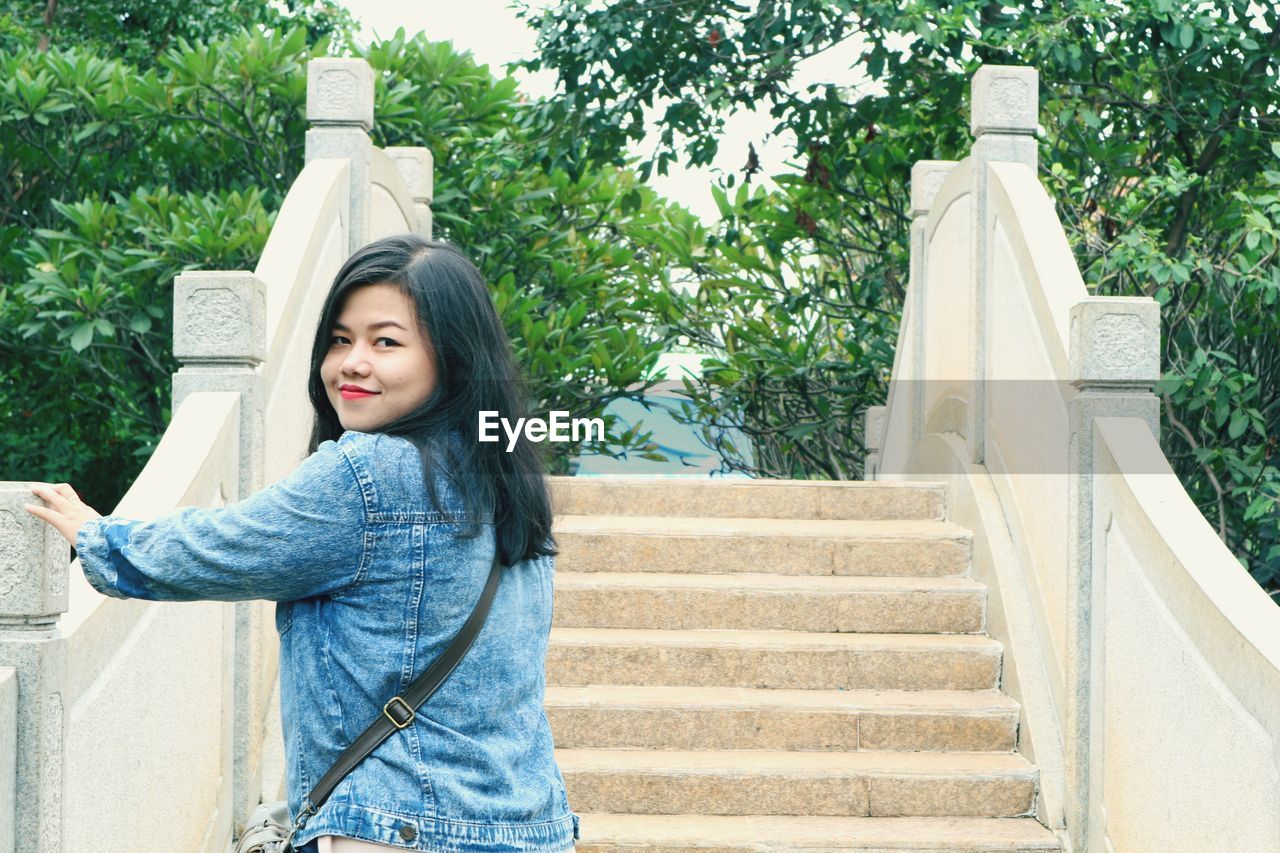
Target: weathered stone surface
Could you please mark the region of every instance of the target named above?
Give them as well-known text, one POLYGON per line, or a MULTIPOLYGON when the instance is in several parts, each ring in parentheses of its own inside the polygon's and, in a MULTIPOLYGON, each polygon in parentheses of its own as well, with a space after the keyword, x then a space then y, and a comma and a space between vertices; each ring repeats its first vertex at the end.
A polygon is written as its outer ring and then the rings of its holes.
POLYGON ((307 65, 307 121, 316 124, 336 124, 355 125, 368 132, 373 126, 374 86, 373 70, 365 60, 356 58, 322 58, 310 60, 307 65))
POLYGON ((921 160, 913 164, 910 179, 911 206, 910 215, 914 217, 927 215, 932 207, 934 199, 951 171, 956 165, 956 161, 942 160, 921 160))
POLYGON ((810 689, 894 689, 925 690, 992 689, 997 683, 1002 648, 1000 644, 986 637, 967 635, 823 634, 777 631, 735 631, 727 630, 673 631, 624 629, 553 628, 547 658, 548 682, 561 685, 618 684, 651 684, 810 689))
POLYGON ((972 633, 984 630, 985 587, 969 578, 892 578, 845 576, 792 576, 746 573, 721 574, 669 573, 559 572, 556 579, 555 625, 566 627, 613 627, 620 628, 781 630, 819 632, 972 633))
POLYGON ((18 685, 16 670, 11 667, 0 667, 0 851, 16 851, 16 832, 15 819, 16 801, 17 745, 18 685))
POLYGON ((371 210, 371 186, 373 146, 366 130, 358 126, 336 126, 316 125, 307 131, 304 144, 306 163, 318 159, 347 160, 350 165, 350 218, 348 254, 369 242, 371 210))
POLYGON ((551 477, 554 510, 559 515, 624 516, 678 516, 682 518, 738 518, 883 521, 894 520, 944 520, 944 490, 940 484, 842 481, 667 479, 648 477, 551 477))
POLYGON ((1160 349, 1159 304, 1152 299, 1144 297, 1093 297, 1072 305, 1070 325, 1070 352, 1072 379, 1077 385, 1133 385, 1150 386, 1160 378, 1160 349))
MULTIPOLYGON (((1035 791, 1035 770, 1019 756, 1010 755, 1025 767, 1022 771, 999 775, 981 775, 977 773, 949 776, 937 772, 924 775, 905 773, 873 777, 869 783, 872 816, 904 816, 915 815, 1013 817, 1032 814, 1035 791)), ((935 753, 930 756, 949 757, 949 753, 935 753)))
POLYGON ((191 271, 182 273, 174 280, 174 355, 182 362, 215 361, 235 361, 258 363, 265 359, 266 285, 252 273, 243 271, 191 271))
POLYGON ((1010 752, 1014 751, 1017 722, 1016 704, 1011 707, 981 710, 972 712, 953 707, 939 708, 932 711, 912 708, 881 711, 867 711, 859 715, 859 748, 869 750, 1010 752))
POLYGON ((264 426, 262 380, 261 374, 247 367, 197 365, 184 367, 173 375, 171 384, 173 405, 175 413, 190 394, 201 391, 234 391, 240 394, 239 418, 240 422, 239 438, 241 450, 240 456, 238 493, 230 498, 233 502, 247 497, 264 485, 264 426))
POLYGON ((395 165, 411 196, 414 200, 428 205, 432 202, 434 182, 433 175, 433 157, 429 149, 424 147, 399 146, 384 149, 395 165))
POLYGON ((581 838, 575 846, 578 853, 662 853, 689 849, 702 853, 758 853, 762 850, 813 851, 855 850, 870 853, 941 851, 948 853, 1036 853, 1062 850, 1055 835, 1034 819, 935 817, 883 817, 752 815, 715 816, 703 815, 657 815, 583 814, 581 821, 581 838))
POLYGON ((870 406, 865 410, 864 419, 864 443, 867 451, 880 450, 883 446, 887 413, 887 406, 870 406))
POLYGON ((752 571, 779 574, 917 576, 967 575, 971 533, 946 522, 903 521, 889 522, 733 518, 611 517, 561 516, 554 526, 562 555, 557 566, 570 571, 642 571, 722 573, 752 571))
POLYGON ((44 502, 31 492, 32 481, 13 481, 0 484, 0 627, 51 624, 68 606, 67 580, 70 562, 70 546, 58 531, 24 510, 26 504, 43 506, 44 502))
POLYGON ((63 849, 64 741, 65 721, 61 691, 65 661, 60 644, 53 636, 53 631, 10 628, 0 630, 0 667, 11 667, 17 679, 16 744, 14 756, 16 771, 14 826, 15 849, 35 853, 61 853, 63 849))
POLYGON ((546 709, 558 748, 854 750, 1013 751, 1019 705, 998 691, 801 690, 704 687, 595 685, 572 687, 552 686, 546 690, 546 709))
POLYGON ((1034 67, 985 65, 978 69, 971 82, 971 131, 975 138, 985 133, 1016 133, 1035 134, 1038 126, 1038 71, 1034 67))
POLYGON ((414 208, 417 215, 417 228, 416 233, 420 236, 428 240, 433 239, 433 215, 431 207, 427 204, 419 202, 415 202, 414 208))
POLYGON ((1036 769, 1019 755, 994 753, 815 752, 759 750, 583 750, 556 750, 571 803, 582 810, 633 814, 919 816, 937 815, 1014 816, 1026 813, 1034 793, 1036 769))

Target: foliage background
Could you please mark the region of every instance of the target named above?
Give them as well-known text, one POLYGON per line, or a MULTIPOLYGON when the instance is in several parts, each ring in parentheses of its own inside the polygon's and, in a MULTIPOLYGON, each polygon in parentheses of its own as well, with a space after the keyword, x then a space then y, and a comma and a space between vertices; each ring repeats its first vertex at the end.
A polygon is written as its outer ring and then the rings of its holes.
MULTIPOLYGON (((667 208, 627 170, 586 168, 570 175, 538 167, 549 133, 522 104, 512 79, 499 79, 447 45, 398 36, 364 50, 354 44, 352 18, 337 6, 170 2, 118 2, 104 6, 61 4, 50 28, 25 5, 11 4, 0 19, 0 162, 6 164, 0 199, 0 479, 71 481, 92 506, 113 507, 135 478, 171 418, 172 279, 182 269, 253 269, 284 196, 303 164, 306 62, 315 55, 363 55, 377 71, 375 145, 428 145, 437 160, 436 234, 468 248, 490 282, 521 362, 528 365, 534 409, 566 409, 576 417, 595 417, 615 397, 635 397, 663 344, 634 306, 663 312, 665 262, 648 236, 685 212, 667 208)), ((606 451, 647 453, 647 434, 612 423, 606 451)), ((575 446, 554 445, 551 467, 564 472, 575 446)))
MULTIPOLYGON (((1280 229, 1280 6, 1274 3, 1075 0, 1049 3, 811 0, 742 4, 730 0, 562 2, 544 11, 523 10, 539 34, 539 55, 525 65, 558 71, 562 95, 540 107, 573 129, 559 156, 571 163, 605 162, 622 141, 640 139, 644 109, 656 109, 665 131, 658 149, 637 166, 642 175, 680 158, 697 165, 711 162, 728 112, 749 107, 768 109, 779 131, 795 134, 795 158, 770 192, 728 179, 719 198, 725 222, 707 240, 710 260, 684 259, 701 284, 695 310, 676 323, 677 330, 717 355, 703 389, 691 389, 690 421, 736 425, 762 442, 763 452, 754 460, 730 446, 722 449, 729 465, 767 476, 861 477, 861 413, 885 398, 907 267, 909 167, 919 159, 960 159, 968 153, 968 82, 981 63, 1036 66, 1041 90, 1040 178, 1054 198, 1087 286, 1098 295, 1147 295, 1162 304, 1162 446, 1192 497, 1254 578, 1280 596, 1280 477, 1275 460, 1280 431, 1280 265, 1276 259, 1280 229), (797 64, 855 36, 865 42, 856 70, 884 91, 794 85, 797 64)), ((749 148, 740 178, 749 183, 759 168, 749 148)))
MULTIPOLYGON (((1041 78, 1041 179, 1053 195, 1088 287, 1098 294, 1151 295, 1163 304, 1163 447, 1199 507, 1261 585, 1280 593, 1280 472, 1276 471, 1280 372, 1280 117, 1274 96, 1280 64, 1280 13, 1274 3, 1071 0, 1065 3, 764 1, 746 6, 729 0, 568 0, 525 15, 541 34, 531 68, 555 68, 562 84, 556 98, 530 103, 506 80, 442 45, 398 36, 364 50, 354 44, 352 18, 336 2, 113 0, 0 5, 0 149, 0 478, 73 481, 92 504, 114 507, 168 422, 172 278, 181 268, 252 268, 284 193, 302 166, 306 59, 321 55, 364 55, 378 71, 375 145, 428 144, 437 158, 437 232, 474 251, 529 373, 535 406, 594 416, 613 398, 637 395, 660 352, 680 347, 711 353, 701 384, 689 387, 688 417, 721 452, 725 467, 763 476, 854 478, 862 476, 862 411, 884 400, 905 285, 909 166, 919 159, 959 159, 968 151, 968 80, 980 63, 1034 64, 1041 78), (710 163, 730 111, 763 106, 796 141, 794 161, 764 190, 752 149, 742 170, 713 189, 724 220, 711 229, 643 184, 678 157, 694 165, 710 163), (857 68, 886 94, 794 84, 796 64, 856 35, 867 44, 857 68), (653 156, 636 155, 646 106, 659 109, 664 133, 653 156), (724 439, 724 426, 751 437, 750 448, 724 439)), ((611 427, 611 452, 646 452, 646 435, 611 427)), ((555 446, 554 468, 564 470, 573 447, 555 446)))

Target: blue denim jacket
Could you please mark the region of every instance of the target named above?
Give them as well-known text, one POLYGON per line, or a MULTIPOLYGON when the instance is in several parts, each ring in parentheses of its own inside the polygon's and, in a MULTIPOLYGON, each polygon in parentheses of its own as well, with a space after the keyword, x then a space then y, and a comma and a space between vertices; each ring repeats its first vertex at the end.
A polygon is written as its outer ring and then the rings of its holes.
MULTIPOLYGON (((402 437, 347 431, 336 442, 326 441, 288 477, 238 503, 220 508, 184 508, 147 523, 109 516, 82 525, 75 544, 85 573, 92 586, 108 596, 168 601, 274 599, 280 641, 280 684, 289 810, 298 815, 305 796, 349 743, 445 649, 477 603, 493 560, 495 541, 491 519, 483 517, 479 536, 468 540, 460 493, 442 474, 435 479, 443 513, 434 508, 424 486, 418 451, 402 437)), ((484 628, 452 675, 418 712, 414 724, 392 735, 349 774, 293 841, 308 852, 315 837, 328 834, 423 851, 565 851, 578 836, 578 816, 570 811, 543 706, 546 652, 552 616, 553 558, 518 562, 505 569, 484 628)))

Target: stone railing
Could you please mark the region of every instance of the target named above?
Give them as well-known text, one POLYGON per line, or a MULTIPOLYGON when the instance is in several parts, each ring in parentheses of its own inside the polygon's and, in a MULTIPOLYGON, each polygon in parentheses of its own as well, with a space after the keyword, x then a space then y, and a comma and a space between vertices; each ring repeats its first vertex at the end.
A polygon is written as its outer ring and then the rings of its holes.
POLYGON ((869 477, 944 481, 950 485, 951 519, 974 530, 973 574, 991 587, 990 631, 1005 647, 1004 689, 1022 704, 1018 749, 1041 768, 1037 814, 1073 851, 1280 850, 1280 613, 1198 514, 1158 447, 1158 403, 1151 390, 1159 375, 1159 307, 1152 299, 1089 296, 1051 202, 1036 177, 1037 75, 1032 68, 986 66, 972 80, 971 155, 960 162, 926 161, 913 168, 910 279, 887 405, 867 412, 869 477))
MULTIPOLYGON (((0 483, 0 853, 104 853, 151 850, 223 853, 257 801, 282 796, 278 711, 274 710, 278 641, 267 602, 158 603, 104 598, 88 585, 59 534, 21 509, 31 498, 28 482, 0 483)), ((306 387, 314 330, 324 298, 340 266, 353 250, 377 237, 409 231, 431 236, 432 158, 425 148, 376 149, 368 136, 373 124, 373 71, 363 60, 322 59, 308 65, 306 165, 289 190, 255 271, 188 271, 174 284, 174 352, 183 365, 173 378, 173 417, 154 453, 113 514, 146 520, 185 506, 215 506, 235 502, 289 473, 304 456, 312 419, 306 387)))

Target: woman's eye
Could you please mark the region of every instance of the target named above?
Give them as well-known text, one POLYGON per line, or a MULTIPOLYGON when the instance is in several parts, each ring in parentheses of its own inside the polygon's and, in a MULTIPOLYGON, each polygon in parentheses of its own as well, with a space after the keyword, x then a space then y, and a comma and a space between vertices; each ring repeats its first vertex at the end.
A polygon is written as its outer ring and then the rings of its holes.
MULTIPOLYGON (((343 336, 339 335, 332 335, 329 341, 329 345, 332 346, 338 344, 345 344, 350 342, 343 336)), ((384 341, 388 342, 388 345, 393 346, 399 346, 398 341, 388 337, 380 337, 375 340, 375 344, 384 341)))

